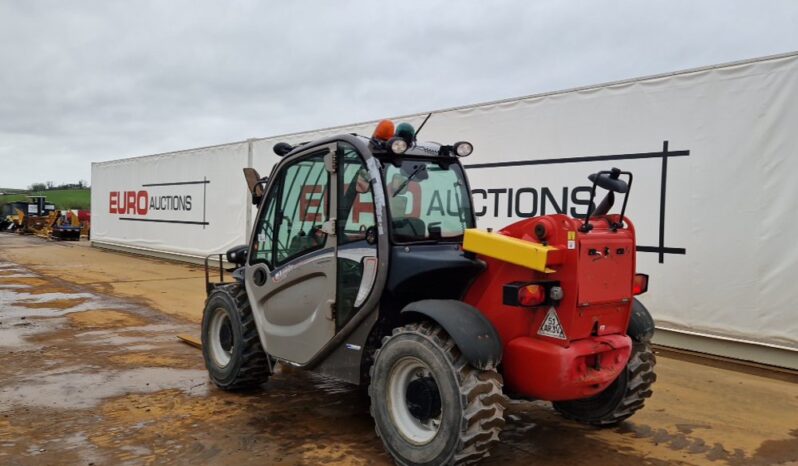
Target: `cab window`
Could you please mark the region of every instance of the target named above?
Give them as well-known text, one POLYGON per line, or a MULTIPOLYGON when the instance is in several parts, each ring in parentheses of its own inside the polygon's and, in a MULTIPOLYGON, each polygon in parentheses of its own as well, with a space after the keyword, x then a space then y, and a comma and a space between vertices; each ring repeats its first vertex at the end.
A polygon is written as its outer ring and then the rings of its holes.
MULTIPOLYGON (((268 194, 264 202, 265 202, 261 210, 261 215, 250 255, 251 258, 250 263, 265 263, 270 269, 273 265, 273 259, 274 245, 272 240, 275 236, 273 231, 277 200, 276 196, 272 194, 268 194)), ((276 188, 273 185, 272 192, 277 192, 276 188)))
POLYGON ((391 214, 391 228, 394 241, 398 242, 431 241, 457 241, 462 239, 465 229, 472 228, 474 223, 470 196, 468 192, 462 167, 456 163, 445 164, 430 160, 420 160, 407 159, 397 165, 388 163, 386 169, 386 177, 388 203, 391 214))
POLYGON ((339 146, 338 193, 338 236, 339 254, 337 268, 336 327, 339 329, 345 326, 356 313, 358 306, 358 295, 363 279, 366 257, 377 257, 376 245, 367 243, 366 240, 369 230, 376 240, 376 218, 374 210, 372 185, 365 163, 353 146, 342 142, 339 146))
POLYGON ((341 144, 340 150, 342 155, 340 171, 338 211, 339 227, 339 245, 345 244, 356 241, 364 240, 368 229, 376 225, 372 189, 368 172, 365 163, 353 147, 347 144, 341 144))
POLYGON ((293 258, 324 246, 327 236, 321 229, 322 225, 328 218, 329 204, 329 174, 326 169, 324 161, 325 151, 300 159, 284 169, 280 188, 279 203, 275 213, 274 230, 276 239, 274 260, 277 266, 293 258))
POLYGON ((321 226, 329 217, 328 193, 330 180, 324 162, 325 151, 299 159, 283 169, 271 187, 261 211, 256 235, 251 256, 252 263, 261 262, 273 268, 303 254, 323 247, 326 242, 327 234, 321 231, 321 226))

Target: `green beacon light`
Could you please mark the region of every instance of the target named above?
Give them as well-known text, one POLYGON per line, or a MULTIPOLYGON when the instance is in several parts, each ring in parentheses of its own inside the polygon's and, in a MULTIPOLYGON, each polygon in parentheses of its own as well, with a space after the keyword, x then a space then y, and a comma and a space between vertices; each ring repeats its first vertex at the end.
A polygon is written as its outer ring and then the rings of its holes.
POLYGON ((400 137, 409 145, 413 143, 415 139, 415 130, 411 124, 407 123, 401 123, 396 126, 395 136, 400 137))

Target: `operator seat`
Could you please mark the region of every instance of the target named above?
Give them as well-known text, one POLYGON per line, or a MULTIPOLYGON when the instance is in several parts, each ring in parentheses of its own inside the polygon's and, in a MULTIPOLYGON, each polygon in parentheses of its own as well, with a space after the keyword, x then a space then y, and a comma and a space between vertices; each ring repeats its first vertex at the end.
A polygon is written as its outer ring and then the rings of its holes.
POLYGON ((390 202, 392 219, 392 224, 394 233, 400 240, 413 239, 426 239, 426 225, 424 221, 415 217, 410 217, 406 215, 407 205, 407 197, 401 195, 392 197, 390 202))

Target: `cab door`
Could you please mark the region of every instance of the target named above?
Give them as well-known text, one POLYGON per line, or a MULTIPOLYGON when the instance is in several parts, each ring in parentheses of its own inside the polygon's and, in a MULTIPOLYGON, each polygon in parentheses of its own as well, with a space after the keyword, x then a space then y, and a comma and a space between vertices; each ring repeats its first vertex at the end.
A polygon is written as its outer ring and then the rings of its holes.
POLYGON ((337 245, 334 214, 337 210, 337 178, 335 174, 335 144, 312 148, 285 161, 274 176, 258 217, 258 223, 252 238, 249 266, 246 271, 245 283, 260 337, 266 351, 274 357, 301 364, 308 362, 335 335, 335 317, 337 261, 337 245))

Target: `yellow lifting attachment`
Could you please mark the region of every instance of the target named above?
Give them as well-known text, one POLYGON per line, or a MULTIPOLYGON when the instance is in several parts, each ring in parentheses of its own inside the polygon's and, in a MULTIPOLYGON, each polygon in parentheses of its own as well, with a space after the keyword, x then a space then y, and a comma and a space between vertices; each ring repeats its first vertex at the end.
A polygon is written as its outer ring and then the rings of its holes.
POLYGON ((473 229, 466 229, 464 235, 463 250, 500 260, 544 273, 554 273, 553 269, 546 267, 548 253, 558 249, 551 246, 547 246, 495 233, 473 229))

